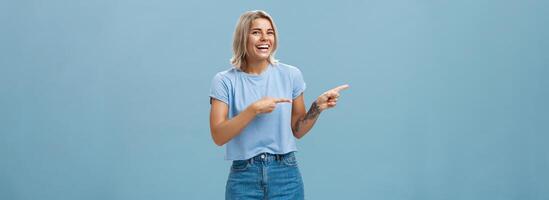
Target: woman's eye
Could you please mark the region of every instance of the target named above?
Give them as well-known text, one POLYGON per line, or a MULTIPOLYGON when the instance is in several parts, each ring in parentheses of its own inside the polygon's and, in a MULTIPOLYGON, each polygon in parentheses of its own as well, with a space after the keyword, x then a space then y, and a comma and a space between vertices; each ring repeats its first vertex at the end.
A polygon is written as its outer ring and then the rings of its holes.
POLYGON ((254 32, 251 33, 255 35, 259 34, 259 32, 258 31, 254 31, 254 32))
POLYGON ((274 35, 274 32, 268 32, 269 35, 274 35))

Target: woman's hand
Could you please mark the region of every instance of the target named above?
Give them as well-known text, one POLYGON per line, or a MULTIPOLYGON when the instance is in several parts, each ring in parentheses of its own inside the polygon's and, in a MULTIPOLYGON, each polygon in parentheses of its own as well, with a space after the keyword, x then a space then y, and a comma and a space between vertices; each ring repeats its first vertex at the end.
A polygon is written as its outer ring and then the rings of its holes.
POLYGON ((270 113, 271 112, 275 109, 277 104, 280 103, 289 103, 293 102, 289 99, 285 98, 283 98, 263 97, 263 98, 257 101, 252 104, 252 107, 256 114, 270 113))
POLYGON ((340 96, 339 92, 348 88, 349 88, 349 84, 345 84, 329 90, 325 92, 317 98, 316 103, 316 104, 321 112, 322 111, 326 109, 335 107, 338 100, 339 95, 340 96))

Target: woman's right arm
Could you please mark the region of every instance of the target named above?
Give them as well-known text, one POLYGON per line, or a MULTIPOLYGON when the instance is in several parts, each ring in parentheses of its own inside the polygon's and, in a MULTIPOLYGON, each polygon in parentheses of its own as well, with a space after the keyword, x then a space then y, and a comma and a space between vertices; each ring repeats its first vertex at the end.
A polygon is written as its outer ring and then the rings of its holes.
POLYGON ((211 99, 210 126, 211 134, 215 144, 219 146, 223 145, 239 134, 258 114, 272 112, 276 108, 276 104, 286 102, 290 103, 291 100, 283 98, 277 98, 265 97, 250 105, 236 116, 228 120, 228 110, 229 108, 227 104, 219 100, 213 98, 211 99))
POLYGON ((247 107, 244 111, 240 113, 236 116, 229 120, 228 119, 228 105, 222 101, 212 98, 211 102, 210 121, 210 126, 211 134, 215 144, 221 146, 240 133, 255 117, 257 115, 252 106, 247 107))

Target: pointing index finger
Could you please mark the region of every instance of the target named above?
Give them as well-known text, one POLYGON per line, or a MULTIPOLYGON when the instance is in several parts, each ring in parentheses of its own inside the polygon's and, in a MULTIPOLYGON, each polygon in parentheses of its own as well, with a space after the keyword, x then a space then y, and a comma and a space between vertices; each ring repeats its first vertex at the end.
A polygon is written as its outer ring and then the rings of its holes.
POLYGON ((289 99, 285 98, 279 98, 275 100, 275 103, 284 103, 285 102, 289 103, 293 102, 289 99))
POLYGON ((331 89, 337 92, 348 89, 350 86, 348 84, 344 84, 346 85, 342 85, 337 87, 333 89, 331 89))

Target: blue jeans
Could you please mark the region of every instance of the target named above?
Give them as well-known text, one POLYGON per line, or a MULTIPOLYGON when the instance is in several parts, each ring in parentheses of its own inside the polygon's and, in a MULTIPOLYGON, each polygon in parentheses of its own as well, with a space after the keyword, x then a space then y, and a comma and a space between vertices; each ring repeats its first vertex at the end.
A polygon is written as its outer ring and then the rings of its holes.
POLYGON ((304 199, 304 188, 302 179, 294 153, 293 152, 286 154, 276 154, 262 153, 254 157, 247 160, 237 160, 233 161, 227 183, 225 196, 226 200, 244 200, 253 199, 262 200, 266 199, 271 200, 300 200, 304 199))

